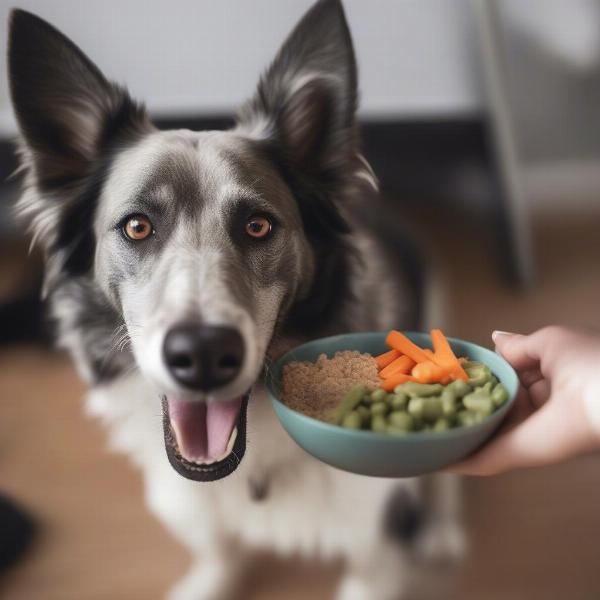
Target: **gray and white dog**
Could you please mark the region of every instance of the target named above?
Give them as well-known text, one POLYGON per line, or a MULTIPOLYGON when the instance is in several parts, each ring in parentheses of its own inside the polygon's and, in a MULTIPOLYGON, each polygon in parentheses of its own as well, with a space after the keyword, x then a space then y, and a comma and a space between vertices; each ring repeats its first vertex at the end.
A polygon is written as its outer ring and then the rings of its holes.
POLYGON ((407 291, 356 215, 359 205, 375 201, 377 181, 358 149, 356 120, 357 74, 351 39, 340 0, 319 0, 294 29, 230 131, 158 131, 124 89, 110 82, 68 38, 34 15, 16 9, 12 14, 9 45, 10 90, 20 130, 20 152, 26 185, 19 207, 46 259, 45 290, 62 346, 68 348, 91 390, 87 406, 107 424, 113 444, 130 456, 143 472, 148 506, 191 551, 195 560, 188 575, 171 591, 170 598, 180 600, 229 599, 240 574, 254 548, 345 559, 347 567, 337 595, 342 600, 385 600, 402 596, 414 554, 459 556, 464 544, 456 488, 450 478, 397 481, 365 478, 337 471, 310 458, 288 439, 269 407, 259 379, 267 361, 306 339, 355 330, 379 330, 402 325, 407 291))

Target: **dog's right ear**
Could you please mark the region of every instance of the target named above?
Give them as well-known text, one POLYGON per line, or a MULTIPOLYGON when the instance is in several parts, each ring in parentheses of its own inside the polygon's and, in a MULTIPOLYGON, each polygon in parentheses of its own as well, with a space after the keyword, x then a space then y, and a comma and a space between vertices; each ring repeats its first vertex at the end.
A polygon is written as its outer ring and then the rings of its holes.
POLYGON ((100 71, 75 44, 48 23, 31 13, 17 9, 11 13, 8 52, 9 79, 12 100, 16 116, 25 145, 29 164, 33 169, 38 187, 44 191, 74 184, 89 174, 92 161, 98 157, 106 146, 119 136, 144 132, 149 126, 144 109, 133 102, 125 90, 107 80, 100 71))

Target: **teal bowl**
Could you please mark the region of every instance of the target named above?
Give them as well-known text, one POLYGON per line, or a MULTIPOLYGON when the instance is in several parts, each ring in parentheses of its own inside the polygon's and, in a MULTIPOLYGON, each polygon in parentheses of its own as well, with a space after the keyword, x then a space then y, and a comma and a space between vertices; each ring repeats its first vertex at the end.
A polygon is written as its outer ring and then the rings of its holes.
MULTIPOLYGON (((284 365, 293 361, 307 361, 314 362, 322 352, 331 357, 339 350, 355 350, 377 355, 387 350, 384 333, 352 333, 314 340, 297 347, 285 354, 273 365, 266 383, 273 407, 282 425, 292 438, 306 451, 317 459, 339 469, 368 476, 397 478, 418 476, 438 470, 463 459, 477 449, 494 433, 509 411, 515 399, 518 386, 518 378, 511 366, 499 355, 488 349, 463 340, 448 338, 455 353, 486 364, 509 391, 509 400, 498 410, 477 425, 452 429, 445 432, 417 432, 399 436, 363 431, 350 430, 309 417, 289 408, 280 400, 281 380, 284 365)), ((423 347, 431 347, 430 336, 424 333, 404 332, 412 341, 423 347)))

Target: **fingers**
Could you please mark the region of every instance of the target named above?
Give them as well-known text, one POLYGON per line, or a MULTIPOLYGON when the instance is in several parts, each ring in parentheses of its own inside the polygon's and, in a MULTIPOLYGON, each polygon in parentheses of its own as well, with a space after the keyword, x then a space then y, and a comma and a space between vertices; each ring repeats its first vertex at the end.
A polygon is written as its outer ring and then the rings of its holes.
MULTIPOLYGON (((569 346, 574 334, 571 330, 557 326, 548 326, 529 335, 516 334, 494 331, 492 337, 500 354, 521 374, 525 371, 531 371, 533 375, 538 370, 546 377, 551 374, 560 357, 564 355, 565 346, 569 346)), ((524 385, 529 384, 524 381, 524 385)))
POLYGON ((545 379, 540 379, 531 385, 528 390, 531 403, 536 410, 547 402, 550 397, 551 391, 551 385, 549 380, 545 379))

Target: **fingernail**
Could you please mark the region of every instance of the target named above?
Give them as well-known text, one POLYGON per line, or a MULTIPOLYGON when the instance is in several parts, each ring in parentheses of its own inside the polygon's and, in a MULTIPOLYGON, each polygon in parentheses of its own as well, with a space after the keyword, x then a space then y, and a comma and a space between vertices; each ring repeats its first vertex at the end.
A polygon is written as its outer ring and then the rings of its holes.
POLYGON ((494 330, 492 334, 492 340, 496 343, 501 338, 503 338, 516 335, 515 333, 511 332, 504 331, 498 330, 494 330))

